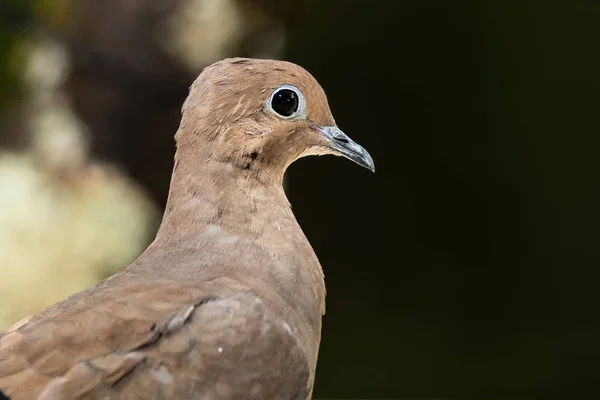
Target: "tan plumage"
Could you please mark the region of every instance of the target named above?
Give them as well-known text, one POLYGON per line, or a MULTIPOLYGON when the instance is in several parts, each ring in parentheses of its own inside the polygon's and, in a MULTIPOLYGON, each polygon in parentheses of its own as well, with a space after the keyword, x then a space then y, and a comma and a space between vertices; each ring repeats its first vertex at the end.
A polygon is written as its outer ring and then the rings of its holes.
POLYGON ((342 154, 372 169, 372 161, 365 151, 336 129, 323 90, 307 72, 294 64, 278 61, 228 59, 207 67, 193 85, 184 106, 181 125, 177 134, 177 151, 167 208, 156 239, 137 260, 121 272, 95 286, 74 295, 0 334, 0 390, 11 399, 73 399, 77 398, 162 399, 306 399, 312 392, 326 294, 320 264, 292 214, 281 184, 286 167, 297 158, 310 154, 342 154), (305 113, 286 119, 268 107, 271 95, 283 85, 290 85, 306 99, 305 113))

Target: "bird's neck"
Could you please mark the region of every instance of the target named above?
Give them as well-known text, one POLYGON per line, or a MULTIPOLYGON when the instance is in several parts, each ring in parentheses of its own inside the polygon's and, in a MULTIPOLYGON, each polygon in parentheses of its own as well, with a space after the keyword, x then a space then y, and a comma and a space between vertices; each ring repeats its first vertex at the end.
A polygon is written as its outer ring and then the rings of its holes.
MULTIPOLYGON (((280 231, 281 224, 285 224, 293 236, 304 236, 292 213, 281 183, 276 180, 269 182, 256 179, 256 174, 228 162, 215 160, 209 156, 193 162, 176 160, 175 166, 165 213, 155 241, 162 243, 169 242, 169 246, 203 248, 207 245, 216 245, 209 239, 227 236, 237 236, 257 240, 270 233, 280 231), (202 238, 207 239, 207 243, 202 242, 202 238)), ((234 245, 234 241, 225 244, 234 245)))
POLYGON ((182 277, 188 280, 235 276, 252 289, 256 287, 268 287, 277 292, 287 304, 304 303, 305 307, 323 311, 325 291, 322 270, 315 253, 295 219, 279 179, 266 182, 255 178, 254 174, 241 172, 238 166, 209 157, 198 159, 197 153, 192 161, 177 157, 165 214, 155 240, 140 261, 145 257, 160 258, 166 274, 182 277))

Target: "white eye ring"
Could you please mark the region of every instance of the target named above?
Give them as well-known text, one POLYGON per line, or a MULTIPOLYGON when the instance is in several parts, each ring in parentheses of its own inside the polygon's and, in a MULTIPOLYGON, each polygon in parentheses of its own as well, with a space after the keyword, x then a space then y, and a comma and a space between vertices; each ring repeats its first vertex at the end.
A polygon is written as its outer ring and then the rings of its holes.
POLYGON ((264 108, 275 115, 279 118, 285 120, 299 120, 306 119, 306 101, 304 96, 300 90, 296 87, 288 84, 284 84, 276 88, 271 94, 267 100, 265 104, 264 108), (275 95, 282 90, 288 90, 293 91, 296 95, 298 99, 298 106, 295 112, 288 116, 282 115, 273 109, 272 103, 275 95))

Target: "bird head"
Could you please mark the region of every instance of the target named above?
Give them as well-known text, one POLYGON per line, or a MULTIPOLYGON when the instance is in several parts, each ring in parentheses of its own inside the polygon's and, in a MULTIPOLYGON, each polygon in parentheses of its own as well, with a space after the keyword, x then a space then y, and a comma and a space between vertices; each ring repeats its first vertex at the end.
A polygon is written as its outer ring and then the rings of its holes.
POLYGON ((274 177, 280 179, 288 166, 302 156, 331 154, 345 157, 374 172, 374 162, 366 150, 352 140, 336 125, 323 90, 317 81, 304 69, 294 64, 282 61, 235 58, 220 61, 204 69, 192 86, 182 110, 182 124, 176 136, 179 148, 185 143, 194 142, 185 147, 207 149, 209 158, 243 169, 262 178, 274 177))

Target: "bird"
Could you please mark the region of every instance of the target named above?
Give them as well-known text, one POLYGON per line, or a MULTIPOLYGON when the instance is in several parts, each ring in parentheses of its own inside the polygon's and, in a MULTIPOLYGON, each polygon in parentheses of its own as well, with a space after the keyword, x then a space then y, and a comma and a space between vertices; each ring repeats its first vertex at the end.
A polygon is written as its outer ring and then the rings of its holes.
POLYGON ((191 86, 182 108, 181 122, 175 135, 176 153, 166 209, 154 241, 133 263, 98 284, 77 293, 20 322, 0 334, 0 399, 261 399, 306 399, 312 396, 326 294, 323 271, 315 253, 294 216, 283 188, 283 175, 290 164, 303 156, 332 154, 342 156, 374 172, 374 160, 364 148, 349 138, 335 123, 324 90, 310 73, 292 62, 230 57, 206 67, 191 86))

